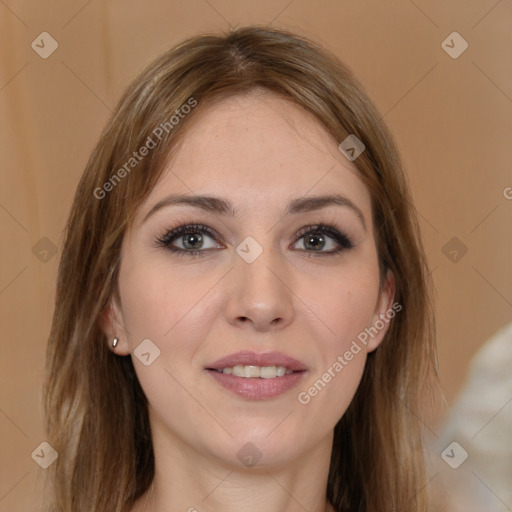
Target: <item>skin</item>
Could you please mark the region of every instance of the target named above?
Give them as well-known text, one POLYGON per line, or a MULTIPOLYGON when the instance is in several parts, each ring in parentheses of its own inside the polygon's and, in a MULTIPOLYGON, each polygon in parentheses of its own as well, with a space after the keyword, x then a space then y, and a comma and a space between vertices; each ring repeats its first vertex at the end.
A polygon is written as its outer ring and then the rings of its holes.
MULTIPOLYGON (((337 144, 311 114, 269 93, 255 92, 212 104, 194 121, 173 160, 139 211, 123 242, 119 281, 120 301, 111 300, 103 327, 110 340, 116 335, 120 340, 114 351, 119 355, 132 355, 138 377, 148 399, 156 465, 154 485, 135 505, 132 512, 207 511, 323 512, 332 509, 325 497, 334 427, 352 400, 361 378, 367 353, 377 348, 387 329, 383 328, 306 406, 298 401, 298 392, 305 391, 347 351, 358 334, 376 322, 393 304, 394 278, 389 274, 380 288, 377 252, 373 232, 370 195, 354 167, 337 149, 337 144), (247 400, 221 387, 205 369, 210 362, 243 349, 259 352, 280 351, 305 363, 308 368, 301 384, 281 395, 267 400, 247 400), (219 236, 216 240, 203 233, 204 252, 201 256, 177 255, 155 243, 158 237, 174 226, 196 222, 213 228, 219 236), (213 195, 230 201, 237 212, 234 216, 209 212, 193 206, 174 205, 161 208, 144 220, 147 214, 164 197, 176 193, 213 195), (337 254, 324 254, 339 245, 327 234, 321 255, 305 246, 305 238, 296 237, 300 229, 320 222, 330 225, 349 236, 355 246, 337 254), (360 209, 367 227, 350 207, 334 205, 308 212, 284 216, 285 207, 292 199, 334 193, 345 196, 360 209), (246 263, 235 250, 248 235, 254 238, 264 250, 253 263, 246 263), (147 337, 160 349, 160 356, 147 367, 132 352, 147 337), (263 455, 254 467, 246 467, 236 455, 249 442, 263 455)), ((171 244, 183 248, 183 236, 171 244)))

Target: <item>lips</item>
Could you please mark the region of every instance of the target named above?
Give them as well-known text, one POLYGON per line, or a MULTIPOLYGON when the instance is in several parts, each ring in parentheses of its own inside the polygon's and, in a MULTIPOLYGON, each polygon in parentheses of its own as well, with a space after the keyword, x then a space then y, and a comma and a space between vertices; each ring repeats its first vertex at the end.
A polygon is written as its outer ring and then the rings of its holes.
POLYGON ((222 387, 242 398, 249 400, 265 400, 278 397, 299 384, 307 374, 307 366, 299 360, 278 352, 273 352, 258 354, 251 351, 242 351, 222 358, 206 366, 207 373, 222 387), (256 372, 258 366, 265 373, 256 378, 252 378, 253 372, 256 372), (234 373, 241 373, 242 367, 250 375, 238 376, 234 373), (275 377, 270 376, 271 371, 275 377))
POLYGON ((236 353, 226 356, 206 366, 206 370, 221 370, 227 367, 233 367, 238 365, 266 367, 273 366, 282 366, 295 372, 306 371, 308 366, 296 359, 279 352, 270 352, 258 354, 251 351, 241 351, 236 353))

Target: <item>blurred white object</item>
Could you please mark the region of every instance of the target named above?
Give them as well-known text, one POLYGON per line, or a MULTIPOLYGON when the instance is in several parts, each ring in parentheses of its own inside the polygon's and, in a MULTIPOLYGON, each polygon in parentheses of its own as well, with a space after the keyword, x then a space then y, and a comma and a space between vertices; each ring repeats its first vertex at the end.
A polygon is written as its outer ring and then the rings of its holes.
POLYGON ((443 467, 442 472, 447 499, 450 504, 449 512, 461 511, 468 512, 503 512, 512 510, 512 322, 486 342, 473 359, 467 382, 442 429, 437 450, 449 467, 443 467), (467 458, 457 467, 458 461, 465 457, 463 451, 467 452, 467 458))

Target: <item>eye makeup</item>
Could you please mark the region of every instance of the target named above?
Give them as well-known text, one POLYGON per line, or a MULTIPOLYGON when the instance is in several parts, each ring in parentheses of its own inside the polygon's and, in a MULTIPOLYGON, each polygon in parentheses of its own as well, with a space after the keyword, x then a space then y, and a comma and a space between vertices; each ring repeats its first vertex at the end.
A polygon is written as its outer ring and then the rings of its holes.
MULTIPOLYGON (((220 235, 211 227, 197 223, 186 223, 173 228, 167 229, 158 236, 155 242, 155 246, 164 248, 179 256, 190 257, 203 256, 212 251, 226 248, 220 240, 220 235), (212 247, 203 248, 207 239, 213 241, 212 247), (181 247, 176 245, 178 241, 181 247)), ((297 244, 300 240, 304 239, 303 248, 294 250, 304 253, 308 256, 319 256, 323 257, 338 254, 344 251, 352 249, 354 245, 349 236, 331 225, 321 223, 303 227, 295 236, 292 246, 297 244), (335 246, 329 250, 322 250, 327 245, 335 246)))

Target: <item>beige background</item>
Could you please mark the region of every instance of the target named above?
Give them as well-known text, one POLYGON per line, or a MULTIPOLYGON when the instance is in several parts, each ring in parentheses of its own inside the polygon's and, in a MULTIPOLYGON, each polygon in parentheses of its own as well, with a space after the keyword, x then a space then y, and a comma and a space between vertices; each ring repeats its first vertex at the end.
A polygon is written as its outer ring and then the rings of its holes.
POLYGON ((6 0, 0 2, 0 227, 1 231, 0 274, 0 317, 2 332, 0 367, 0 512, 35 510, 32 493, 42 472, 29 455, 44 440, 39 402, 45 346, 50 324, 58 256, 48 252, 44 263, 31 250, 45 236, 58 248, 72 197, 88 156, 119 95, 132 77, 155 56, 184 37, 206 31, 217 31, 244 24, 260 23, 289 28, 311 37, 335 52, 354 70, 376 102, 396 136, 409 173, 437 291, 437 312, 441 378, 449 405, 453 403, 465 379, 471 357, 489 336, 512 319, 512 199, 511 158, 512 120, 512 3, 508 0, 359 0, 261 0, 122 1, 6 0), (41 32, 48 32, 59 44, 57 51, 44 60, 30 46, 41 32), (470 44, 467 50, 455 60, 440 45, 455 30, 470 44), (443 252, 443 247, 454 236, 467 248, 467 253, 455 264, 443 252))

